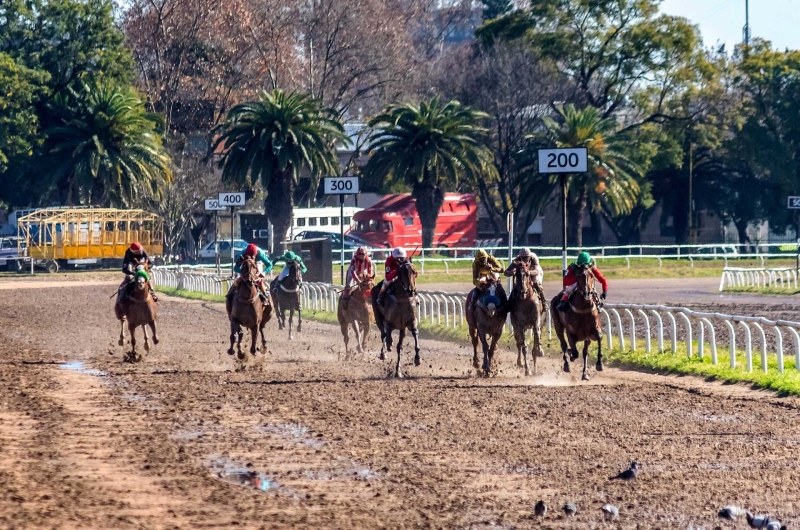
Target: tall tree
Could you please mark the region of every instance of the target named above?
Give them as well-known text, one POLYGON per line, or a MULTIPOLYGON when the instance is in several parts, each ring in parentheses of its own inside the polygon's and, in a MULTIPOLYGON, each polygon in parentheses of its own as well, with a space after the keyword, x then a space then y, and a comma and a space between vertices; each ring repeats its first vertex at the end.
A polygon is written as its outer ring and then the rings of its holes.
POLYGON ((259 100, 240 104, 231 109, 225 121, 219 128, 220 135, 213 148, 223 147, 223 154, 218 166, 223 169, 222 180, 247 185, 260 183, 267 192, 265 212, 276 233, 282 239, 289 229, 292 218, 294 189, 301 172, 305 169, 313 175, 334 175, 339 173, 338 160, 333 150, 336 142, 349 143, 338 114, 335 110, 321 106, 320 102, 303 93, 286 93, 279 88, 270 92, 262 91, 259 100))
POLYGON ((37 182, 50 195, 59 194, 63 205, 98 204, 128 207, 138 205, 159 194, 160 186, 171 177, 170 160, 161 143, 162 118, 146 111, 142 99, 134 90, 101 83, 82 84, 80 90, 70 89, 66 95, 56 97, 50 105, 54 124, 45 131, 46 139, 43 151, 41 176, 37 182))
POLYGON ((424 248, 432 248, 438 214, 444 201, 445 188, 457 189, 460 177, 473 182, 479 178, 494 179, 496 174, 491 152, 481 141, 488 131, 479 122, 488 118, 486 114, 461 105, 458 101, 442 102, 436 98, 418 105, 408 104, 390 106, 369 122, 369 126, 375 129, 370 141, 373 154, 364 171, 373 179, 386 179, 389 183, 400 182, 410 187, 416 203, 422 227, 422 242, 424 248))
MULTIPOLYGON (((543 118, 548 132, 535 137, 544 145, 562 148, 586 148, 588 155, 588 172, 583 174, 570 174, 567 180, 567 203, 568 241, 570 245, 581 247, 584 212, 588 208, 596 212, 607 209, 617 215, 630 213, 636 204, 642 189, 638 181, 640 171, 626 154, 629 144, 627 136, 615 133, 618 127, 614 119, 602 118, 601 112, 592 106, 577 110, 572 104, 557 108, 560 120, 556 121, 548 117, 543 118)), ((535 210, 555 192, 561 177, 531 172, 527 180, 528 186, 524 195, 534 202, 530 207, 535 210)), ((529 161, 535 160, 536 150, 531 148, 529 161)), ((526 166, 532 171, 535 167, 535 161, 526 166)))

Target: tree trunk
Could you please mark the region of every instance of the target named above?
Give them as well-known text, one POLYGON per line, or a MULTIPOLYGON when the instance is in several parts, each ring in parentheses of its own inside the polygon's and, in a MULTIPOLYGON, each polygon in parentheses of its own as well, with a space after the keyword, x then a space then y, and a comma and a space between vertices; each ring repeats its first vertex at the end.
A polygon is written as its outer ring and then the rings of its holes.
POLYGON ((271 177, 267 186, 267 195, 265 201, 265 213, 269 221, 273 226, 274 245, 276 249, 280 248, 280 252, 286 251, 283 244, 291 224, 293 211, 293 195, 295 185, 291 165, 283 172, 276 171, 271 177))
POLYGON ((748 222, 745 220, 739 219, 734 221, 737 230, 739 243, 742 247, 744 253, 748 253, 748 248, 749 238, 747 234, 747 230, 748 222))
POLYGON ((444 201, 444 192, 437 186, 428 184, 423 181, 423 183, 415 185, 412 190, 412 195, 416 201, 416 206, 422 227, 422 244, 423 248, 433 248, 436 224, 440 210, 444 201))
POLYGON ((577 197, 568 193, 567 198, 567 218, 568 246, 580 248, 582 244, 583 215, 587 205, 587 194, 586 190, 579 190, 577 197))

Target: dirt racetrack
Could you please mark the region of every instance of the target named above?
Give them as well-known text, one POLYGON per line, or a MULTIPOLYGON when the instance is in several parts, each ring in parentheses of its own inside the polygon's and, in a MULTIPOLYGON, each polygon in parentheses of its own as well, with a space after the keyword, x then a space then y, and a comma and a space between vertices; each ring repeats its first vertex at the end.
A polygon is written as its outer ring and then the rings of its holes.
POLYGON ((793 529, 800 523, 800 400, 733 386, 609 369, 584 383, 559 371, 555 357, 539 364, 542 375, 525 379, 514 365, 515 355, 502 348, 500 376, 486 381, 471 374, 468 350, 458 345, 423 340, 422 367, 411 366, 408 344, 404 358, 408 380, 386 379, 390 364, 377 361, 374 329, 371 352, 346 363, 339 358, 343 349, 338 327, 307 321, 292 344, 269 323, 269 353, 242 367, 227 354, 227 322, 222 305, 167 299, 160 301, 160 343, 137 366, 123 363, 110 298, 114 283, 98 282, 0 290, 0 528, 28 529, 377 528, 743 528, 745 522, 729 523, 716 518, 718 508, 731 503, 779 518, 793 529), (641 477, 633 485, 607 481, 636 458, 642 465, 641 477), (620 519, 604 524, 599 507, 608 502, 620 507, 620 519), (541 498, 551 507, 544 521, 532 519, 532 505, 541 498), (574 519, 565 519, 558 508, 567 501, 576 502, 579 512, 574 519))

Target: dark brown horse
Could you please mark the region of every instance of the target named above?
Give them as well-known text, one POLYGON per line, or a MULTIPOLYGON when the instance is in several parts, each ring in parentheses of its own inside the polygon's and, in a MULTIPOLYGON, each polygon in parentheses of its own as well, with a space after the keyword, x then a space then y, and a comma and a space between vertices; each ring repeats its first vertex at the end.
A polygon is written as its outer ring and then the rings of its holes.
POLYGON ((599 305, 594 287, 595 278, 590 268, 583 267, 577 270, 577 287, 569 301, 569 310, 565 313, 557 309, 561 295, 560 294, 551 300, 550 306, 556 333, 560 341, 564 361, 563 370, 569 373, 570 369, 567 359, 567 351, 569 345, 570 359, 573 363, 578 356, 576 345, 579 341, 584 341, 583 354, 583 369, 582 380, 589 380, 587 363, 589 346, 592 341, 598 341, 598 355, 596 367, 597 371, 603 371, 602 358, 602 336, 599 312, 599 305))
POLYGON ((258 282, 262 281, 255 261, 251 258, 247 258, 242 263, 239 283, 234 294, 226 298, 226 308, 230 323, 230 346, 227 352, 230 356, 234 354, 234 342, 237 342, 237 357, 241 360, 245 358, 241 345, 243 336, 242 327, 251 331, 250 355, 256 355, 256 343, 259 331, 261 336, 262 353, 266 353, 266 342, 264 332, 264 327, 271 317, 272 311, 272 306, 269 300, 264 301, 259 294, 258 282))
POLYGON ((293 261, 286 264, 289 269, 288 275, 278 282, 277 278, 273 282, 273 290, 277 313, 279 326, 282 331, 286 326, 285 311, 289 310, 289 341, 294 340, 292 328, 294 312, 296 311, 298 315, 297 331, 301 332, 302 323, 300 297, 300 285, 301 281, 300 270, 297 264, 293 261))
POLYGON ((373 278, 362 276, 356 286, 350 291, 349 298, 343 302, 340 295, 337 311, 338 319, 345 344, 346 358, 349 354, 349 328, 351 325, 355 334, 357 353, 363 353, 366 347, 372 314, 372 307, 368 300, 371 296, 371 291, 374 286, 373 278))
POLYGON ((525 336, 527 330, 533 329, 533 351, 531 356, 533 363, 533 374, 536 374, 536 359, 544 355, 541 339, 542 318, 544 313, 544 308, 534 287, 529 268, 524 265, 518 265, 514 272, 514 284, 510 300, 510 319, 518 352, 517 367, 523 367, 523 358, 526 377, 532 375, 528 362, 528 349, 525 336))
POLYGON ((498 290, 497 280, 490 275, 483 292, 476 287, 467 295, 465 314, 473 347, 473 367, 482 371, 484 376, 489 377, 492 373, 493 360, 497 344, 502 334, 508 309, 501 307, 500 297, 496 294, 498 290), (482 346, 483 358, 482 364, 479 361, 477 347, 479 340, 482 346), (491 337, 491 346, 487 340, 487 335, 491 337), (482 298, 473 303, 476 297, 482 298))
POLYGON ((415 344, 415 353, 414 362, 415 366, 420 366, 420 355, 418 327, 416 308, 415 269, 409 260, 399 267, 397 276, 388 288, 380 306, 376 301, 380 292, 381 284, 376 285, 372 290, 371 298, 376 323, 380 331, 382 344, 381 349, 380 359, 385 360, 385 351, 391 351, 392 345, 391 332, 396 329, 400 331, 397 346, 397 357, 395 377, 402 378, 400 359, 406 329, 411 331, 415 344))
POLYGON ((131 344, 131 351, 125 355, 125 360, 131 362, 138 362, 142 360, 142 356, 136 350, 135 329, 141 326, 144 336, 144 347, 146 352, 150 350, 147 332, 147 325, 152 330, 154 346, 159 343, 156 326, 157 312, 157 306, 152 296, 149 282, 142 276, 135 276, 133 287, 129 286, 125 288, 127 292, 118 296, 114 309, 116 317, 121 323, 119 342, 120 347, 124 345, 124 327, 127 320, 131 344))

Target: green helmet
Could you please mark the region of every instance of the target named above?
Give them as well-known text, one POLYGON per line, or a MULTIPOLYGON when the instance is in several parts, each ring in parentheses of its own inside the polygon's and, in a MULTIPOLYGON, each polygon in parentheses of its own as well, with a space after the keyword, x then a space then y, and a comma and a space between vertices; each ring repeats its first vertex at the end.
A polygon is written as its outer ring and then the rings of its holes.
POLYGON ((582 266, 587 266, 591 265, 592 261, 591 257, 590 257, 589 253, 584 251, 579 254, 576 261, 577 265, 582 266))
POLYGON ((298 256, 292 251, 287 251, 284 257, 288 261, 296 261, 298 260, 298 256))

